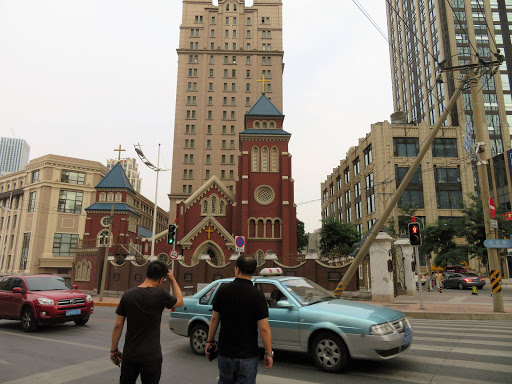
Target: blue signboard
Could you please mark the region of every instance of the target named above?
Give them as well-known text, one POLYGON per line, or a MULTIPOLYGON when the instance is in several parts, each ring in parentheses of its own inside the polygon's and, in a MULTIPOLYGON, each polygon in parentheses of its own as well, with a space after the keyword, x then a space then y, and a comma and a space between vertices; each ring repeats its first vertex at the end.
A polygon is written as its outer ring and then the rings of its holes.
POLYGON ((495 248, 502 249, 511 248, 511 241, 508 239, 493 239, 489 240, 485 240, 483 245, 487 248, 495 248))

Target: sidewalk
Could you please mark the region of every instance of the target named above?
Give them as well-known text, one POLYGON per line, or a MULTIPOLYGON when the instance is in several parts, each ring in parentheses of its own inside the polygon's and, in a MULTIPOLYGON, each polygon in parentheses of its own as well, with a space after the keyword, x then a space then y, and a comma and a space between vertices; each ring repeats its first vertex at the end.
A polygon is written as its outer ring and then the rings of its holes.
MULTIPOLYGON (((436 291, 428 292, 423 290, 423 296, 424 310, 419 310, 420 304, 419 292, 414 296, 401 296, 394 298, 393 302, 389 303, 366 301, 362 302, 385 306, 399 310, 405 313, 408 317, 422 319, 455 320, 512 320, 512 286, 508 285, 503 287, 504 295, 504 299, 505 313, 497 313, 493 312, 493 305, 489 290, 479 290, 477 295, 472 295, 472 290, 466 290, 461 293, 456 294, 445 289, 442 294, 436 291)), ((93 297, 95 306, 102 306, 117 307, 120 298, 104 297, 101 303, 98 296, 93 297)))

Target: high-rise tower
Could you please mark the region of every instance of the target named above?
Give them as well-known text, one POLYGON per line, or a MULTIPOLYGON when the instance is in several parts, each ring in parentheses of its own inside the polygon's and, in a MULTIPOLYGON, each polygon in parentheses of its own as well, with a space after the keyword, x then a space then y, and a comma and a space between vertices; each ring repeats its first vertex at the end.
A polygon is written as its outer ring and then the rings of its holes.
MULTIPOLYGON (((436 123, 453 93, 457 84, 454 79, 461 78, 461 73, 456 71, 444 73, 438 78, 440 63, 447 67, 459 66, 475 62, 477 53, 482 60, 496 60, 497 49, 506 57, 497 75, 485 74, 478 85, 481 101, 484 105, 492 155, 495 178, 490 188, 498 192, 494 195, 506 208, 510 209, 510 197, 505 168, 506 159, 503 155, 510 147, 510 135, 509 126, 512 126, 512 99, 510 86, 512 79, 512 54, 503 47, 510 45, 510 28, 512 24, 512 1, 508 0, 387 0, 388 29, 389 37, 394 107, 396 111, 404 111, 407 115, 407 121, 417 123, 424 121, 432 125, 436 123)), ((466 89, 452 110, 445 124, 464 127, 467 123, 473 128, 473 102, 470 89, 466 89)))
POLYGON ((21 139, 2 137, 0 140, 0 175, 18 171, 24 168, 28 164, 30 149, 29 145, 25 140, 21 139))
POLYGON ((236 182, 238 146, 238 133, 244 130, 244 115, 261 95, 263 90, 276 106, 282 111, 282 74, 284 69, 282 35, 282 0, 254 0, 253 5, 247 8, 242 0, 219 0, 216 6, 205 0, 184 0, 178 55, 178 70, 172 175, 170 199, 170 216, 175 217, 176 201, 185 199, 214 174, 234 192, 236 182))

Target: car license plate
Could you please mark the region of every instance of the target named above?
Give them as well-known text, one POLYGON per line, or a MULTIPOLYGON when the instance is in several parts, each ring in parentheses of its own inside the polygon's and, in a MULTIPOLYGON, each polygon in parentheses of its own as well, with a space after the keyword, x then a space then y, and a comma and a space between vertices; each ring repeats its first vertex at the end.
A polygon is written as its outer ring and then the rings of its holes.
POLYGON ((77 315, 81 314, 81 310, 79 309, 73 309, 71 310, 67 310, 66 312, 66 316, 70 316, 77 315))
POLYGON ((404 340, 403 347, 404 347, 408 346, 411 342, 412 338, 412 335, 409 327, 407 326, 406 325, 405 330, 404 340))

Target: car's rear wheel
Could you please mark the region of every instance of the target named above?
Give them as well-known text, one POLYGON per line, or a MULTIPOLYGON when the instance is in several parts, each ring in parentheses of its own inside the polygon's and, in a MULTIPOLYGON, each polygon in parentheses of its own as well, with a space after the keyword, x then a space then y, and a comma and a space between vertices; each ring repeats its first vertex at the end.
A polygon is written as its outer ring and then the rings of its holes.
POLYGON ((350 359, 350 356, 347 347, 341 338, 333 333, 326 332, 320 334, 313 340, 311 352, 316 365, 321 369, 327 372, 339 372, 345 369, 350 359))
POLYGON ((38 327, 34 314, 31 308, 27 307, 23 309, 22 314, 21 322, 23 330, 23 331, 27 332, 31 332, 36 330, 38 327))
POLYGON ((461 291, 462 289, 463 291, 464 287, 462 283, 458 283, 458 287, 461 291))
POLYGON ((81 319, 77 320, 74 321, 77 326, 83 326, 88 322, 89 318, 88 316, 81 319))
POLYGON ((190 345, 193 352, 198 355, 205 355, 205 350, 207 342, 208 332, 208 328, 203 324, 197 324, 192 330, 190 334, 190 345))

